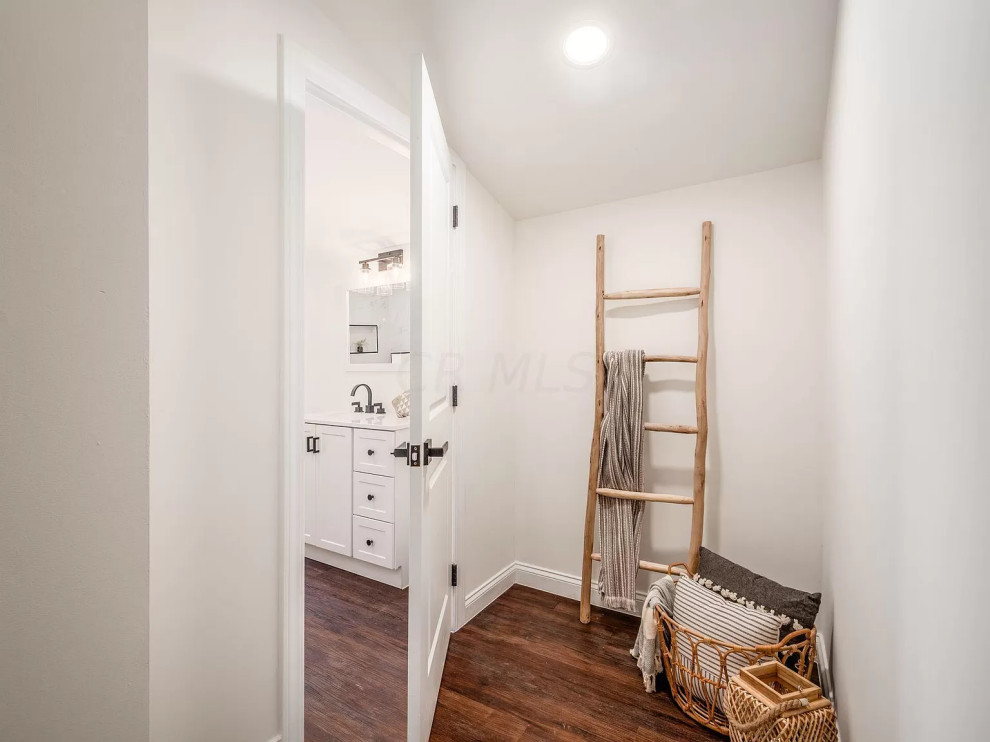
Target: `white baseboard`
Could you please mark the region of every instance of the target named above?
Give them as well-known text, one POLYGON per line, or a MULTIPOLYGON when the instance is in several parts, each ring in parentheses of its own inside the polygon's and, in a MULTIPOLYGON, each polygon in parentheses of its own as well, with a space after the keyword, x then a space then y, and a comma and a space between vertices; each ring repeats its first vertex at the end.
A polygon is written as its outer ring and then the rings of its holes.
POLYGON ((392 570, 373 564, 332 552, 306 543, 305 550, 306 558, 359 575, 359 576, 405 590, 408 586, 406 570, 402 568, 392 570))
POLYGON ((835 705, 834 688, 831 675, 829 659, 824 640, 821 635, 817 635, 816 646, 820 685, 823 692, 830 701, 835 705))
POLYGON ((278 734, 272 738, 268 741, 270 742, 282 742, 282 734, 278 734))
POLYGON ((507 565, 477 588, 472 591, 465 597, 464 624, 470 621, 516 583, 516 562, 507 565))
MULTIPOLYGON (((509 565, 467 597, 467 616, 465 623, 475 616, 514 584, 521 585, 569 599, 580 600, 581 577, 563 572, 518 561, 509 565), (471 603, 472 599, 477 600, 476 604, 471 603), (499 589, 494 589, 497 584, 499 589)), ((637 593, 637 609, 634 614, 639 616, 646 593, 641 591, 637 593)), ((592 589, 592 604, 601 608, 601 600, 596 591, 592 589)))
MULTIPOLYGON (((580 600, 581 577, 525 563, 517 562, 517 577, 516 584, 522 585, 563 597, 575 600, 580 600)), ((633 612, 621 611, 617 609, 608 609, 637 615, 641 613, 642 605, 646 597, 646 591, 637 591, 637 610, 633 612)), ((597 607, 603 607, 598 592, 593 588, 591 592, 591 604, 597 607)))

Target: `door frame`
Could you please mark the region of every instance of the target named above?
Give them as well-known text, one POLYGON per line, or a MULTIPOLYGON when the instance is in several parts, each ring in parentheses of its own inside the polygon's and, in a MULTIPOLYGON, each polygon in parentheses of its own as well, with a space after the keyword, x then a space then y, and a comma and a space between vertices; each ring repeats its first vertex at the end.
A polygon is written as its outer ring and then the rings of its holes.
MULTIPOLYGON (((281 146, 282 332, 281 353, 279 539, 280 543, 279 630, 279 683, 282 742, 304 742, 305 700, 304 657, 305 587, 304 503, 304 326, 305 183, 305 115, 307 94, 312 93, 328 103, 408 145, 410 141, 410 118, 292 41, 278 35, 278 96, 281 146)), ((458 536, 463 515, 463 497, 455 466, 453 470, 452 536, 454 564, 462 551, 458 536)), ((455 313, 463 296, 464 246, 463 229, 457 229, 453 236, 455 313)), ((457 203, 464 203, 466 172, 463 162, 451 151, 454 168, 453 193, 457 203)), ((465 614, 463 587, 453 588, 452 631, 460 628, 465 614)), ((455 352, 461 355, 463 327, 455 326, 455 352)), ((459 212, 459 227, 465 223, 463 208, 459 212)), ((454 415, 454 432, 460 428, 454 415)))

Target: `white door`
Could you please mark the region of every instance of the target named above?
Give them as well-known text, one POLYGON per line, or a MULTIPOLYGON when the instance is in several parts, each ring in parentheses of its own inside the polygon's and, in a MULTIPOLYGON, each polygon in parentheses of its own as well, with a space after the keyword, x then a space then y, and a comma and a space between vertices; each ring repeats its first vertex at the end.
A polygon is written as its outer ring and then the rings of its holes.
POLYGON ((304 497, 305 543, 319 545, 317 541, 317 507, 318 491, 317 460, 315 439, 316 435, 316 424, 306 424, 304 429, 306 441, 306 456, 304 460, 304 497))
POLYGON ((338 426, 315 425, 314 443, 316 463, 316 494, 314 527, 315 539, 310 542, 321 548, 351 557, 352 519, 352 429, 338 426))
POLYGON ((413 276, 411 299, 411 406, 410 445, 421 445, 420 467, 410 467, 410 578, 408 671, 408 739, 413 742, 429 739, 451 629, 452 597, 449 575, 452 552, 452 457, 456 452, 451 436, 452 293, 450 268, 452 164, 424 60, 419 56, 414 62, 411 127, 412 216, 410 250, 413 276), (433 456, 423 444, 427 440, 432 443, 433 456))

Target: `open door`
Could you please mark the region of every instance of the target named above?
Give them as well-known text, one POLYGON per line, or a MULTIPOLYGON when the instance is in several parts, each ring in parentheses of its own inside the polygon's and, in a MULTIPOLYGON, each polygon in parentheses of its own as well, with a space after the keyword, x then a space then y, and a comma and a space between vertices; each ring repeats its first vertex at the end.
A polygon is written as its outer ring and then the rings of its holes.
POLYGON ((408 741, 417 742, 429 739, 453 620, 450 572, 452 557, 452 457, 456 452, 451 440, 452 425, 451 374, 453 335, 451 269, 452 189, 452 163, 423 57, 414 59, 411 124, 411 245, 412 281, 411 304, 411 356, 410 499, 409 557, 410 561, 408 666, 408 741))

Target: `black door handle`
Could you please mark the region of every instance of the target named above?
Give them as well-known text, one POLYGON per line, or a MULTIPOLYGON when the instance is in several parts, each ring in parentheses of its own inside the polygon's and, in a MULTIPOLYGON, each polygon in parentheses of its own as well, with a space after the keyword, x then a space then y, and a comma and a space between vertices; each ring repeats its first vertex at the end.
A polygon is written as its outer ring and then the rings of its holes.
POLYGON ((433 447, 431 438, 424 441, 423 448, 424 452, 423 457, 424 458, 423 465, 428 466, 432 458, 441 458, 446 454, 449 448, 449 441, 444 443, 441 447, 433 447))
POLYGON ((313 436, 306 436, 306 453, 312 453, 314 445, 313 442, 313 436))
POLYGON ((407 465, 413 467, 420 467, 420 446, 416 445, 410 445, 407 441, 399 447, 395 448, 392 452, 393 456, 406 459, 407 465))
POLYGON ((373 546, 373 540, 369 539, 367 540, 366 541, 366 545, 370 547, 371 546, 373 546))
POLYGON ((320 436, 314 436, 313 441, 313 453, 320 453, 320 446, 319 448, 320 436))
POLYGON ((369 494, 368 493, 367 498, 369 501, 373 501, 375 499, 375 495, 373 494, 369 494))
POLYGON ((372 449, 368 449, 367 453, 369 457, 370 456, 374 455, 375 451, 372 449))

